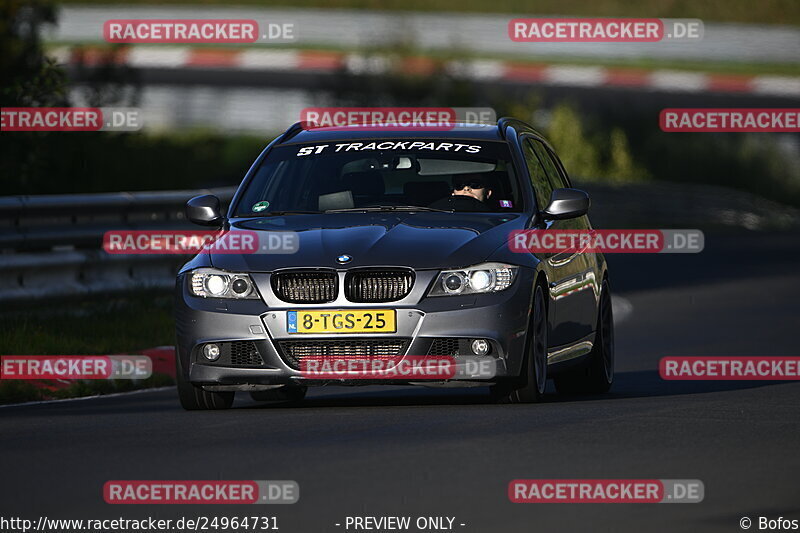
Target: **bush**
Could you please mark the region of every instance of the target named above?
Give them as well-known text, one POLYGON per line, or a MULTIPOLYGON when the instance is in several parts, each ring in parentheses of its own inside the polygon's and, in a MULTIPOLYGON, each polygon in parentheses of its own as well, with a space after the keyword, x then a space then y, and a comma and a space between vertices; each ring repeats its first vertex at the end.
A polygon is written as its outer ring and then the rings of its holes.
POLYGON ((0 194, 52 194, 150 190, 191 189, 230 185, 237 185, 269 139, 246 136, 227 137, 222 135, 203 132, 175 134, 116 133, 90 132, 86 133, 18 133, 4 138, 0 152, 0 172, 4 177, 0 194), (13 154, 24 153, 36 144, 49 146, 49 152, 32 163, 23 165, 13 154))
POLYGON ((579 110, 573 104, 562 101, 549 110, 539 109, 537 97, 528 97, 502 109, 501 113, 527 119, 542 131, 557 151, 570 175, 582 182, 610 183, 615 184, 651 180, 717 185, 747 191, 788 205, 800 205, 800 150, 796 134, 744 133, 664 133, 656 125, 657 116, 644 113, 621 117, 594 114, 589 110, 579 110))

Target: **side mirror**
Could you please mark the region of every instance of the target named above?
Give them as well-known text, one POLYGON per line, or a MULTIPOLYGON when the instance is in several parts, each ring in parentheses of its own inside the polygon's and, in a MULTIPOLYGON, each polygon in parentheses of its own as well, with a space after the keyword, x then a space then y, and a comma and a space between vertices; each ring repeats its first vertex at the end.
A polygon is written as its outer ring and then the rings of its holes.
POLYGON ((191 198, 186 205, 186 210, 187 218, 193 223, 206 226, 221 226, 224 220, 220 210, 220 201, 216 196, 210 195, 204 195, 191 198))
POLYGON ((567 188, 560 188, 552 191, 549 205, 542 212, 545 220, 559 220, 576 218, 587 214, 590 204, 590 200, 588 194, 582 190, 567 188))

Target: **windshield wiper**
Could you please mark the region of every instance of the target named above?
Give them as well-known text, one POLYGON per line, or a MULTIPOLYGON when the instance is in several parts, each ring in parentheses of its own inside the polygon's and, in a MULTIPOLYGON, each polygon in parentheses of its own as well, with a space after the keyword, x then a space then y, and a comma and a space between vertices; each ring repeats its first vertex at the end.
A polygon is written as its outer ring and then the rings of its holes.
POLYGON ((273 211, 269 212, 265 212, 253 214, 241 215, 242 217, 249 218, 260 217, 279 216, 301 214, 320 214, 323 212, 317 211, 273 211))
POLYGON ((393 206, 396 210, 409 211, 420 211, 437 212, 441 212, 454 213, 454 210, 444 210, 446 209, 433 208, 425 206, 393 206))
POLYGON ((379 205, 381 206, 358 207, 326 210, 325 213, 363 212, 397 211, 416 211, 439 212, 453 213, 455 210, 447 210, 421 206, 409 206, 379 205))

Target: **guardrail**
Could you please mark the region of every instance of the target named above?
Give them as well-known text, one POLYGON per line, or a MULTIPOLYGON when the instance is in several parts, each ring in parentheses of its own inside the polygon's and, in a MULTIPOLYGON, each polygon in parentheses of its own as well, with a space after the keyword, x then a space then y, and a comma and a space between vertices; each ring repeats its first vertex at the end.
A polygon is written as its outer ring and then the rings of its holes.
MULTIPOLYGON (((236 187, 181 191, 0 197, 0 299, 1 303, 128 291, 143 288, 165 289, 174 286, 175 272, 189 257, 181 255, 110 255, 101 250, 103 235, 108 230, 199 229, 185 219, 184 205, 189 198, 202 194, 215 194, 225 204, 229 203, 236 187)), ((745 228, 749 230, 797 230, 800 226, 800 210, 767 200, 751 194, 722 187, 657 182, 622 185, 608 185, 596 183, 577 184, 589 192, 592 199, 591 216, 596 228, 745 228)))
POLYGON ((720 186, 654 181, 615 185, 591 182, 575 185, 589 192, 592 203, 590 215, 594 227, 602 228, 702 229, 706 230, 737 228, 758 231, 795 231, 800 228, 800 210, 747 192, 720 186))
POLYGON ((142 288, 167 288, 173 286, 176 271, 188 257, 179 255, 110 255, 101 250, 104 232, 112 230, 160 230, 199 229, 185 219, 184 206, 188 199, 199 194, 215 194, 225 205, 231 200, 236 187, 214 189, 178 191, 0 197, 0 301, 9 302, 125 291, 142 288))

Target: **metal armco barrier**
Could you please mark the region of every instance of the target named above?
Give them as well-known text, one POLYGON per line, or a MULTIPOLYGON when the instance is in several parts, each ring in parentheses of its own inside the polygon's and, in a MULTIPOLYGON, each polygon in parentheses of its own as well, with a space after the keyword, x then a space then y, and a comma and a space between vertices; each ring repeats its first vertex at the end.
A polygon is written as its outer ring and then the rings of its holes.
POLYGON ((615 185, 600 183, 582 183, 577 179, 576 187, 586 190, 591 199, 590 217, 595 228, 602 229, 646 228, 651 229, 684 229, 693 228, 707 230, 737 228, 758 231, 796 231, 800 226, 800 209, 769 200, 754 194, 721 186, 657 181, 615 185))
MULTIPOLYGON (((144 288, 168 289, 174 285, 176 271, 189 257, 180 255, 110 255, 101 250, 103 234, 108 230, 182 229, 201 229, 185 220, 184 205, 189 198, 202 194, 215 194, 225 204, 229 203, 235 191, 234 187, 207 190, 0 197, 0 303, 129 291, 144 288)), ((592 199, 591 216, 595 228, 703 229, 726 228, 785 231, 800 229, 800 210, 747 193, 722 187, 659 182, 613 185, 578 182, 577 186, 588 191, 592 199)))
POLYGON ((178 191, 0 197, 0 302, 9 302, 127 291, 144 288, 168 288, 174 285, 177 269, 189 258, 178 255, 109 255, 102 250, 103 234, 110 230, 147 230, 200 229, 185 219, 184 205, 189 198, 202 194, 215 194, 225 204, 229 203, 235 191, 234 187, 216 189, 178 191))

